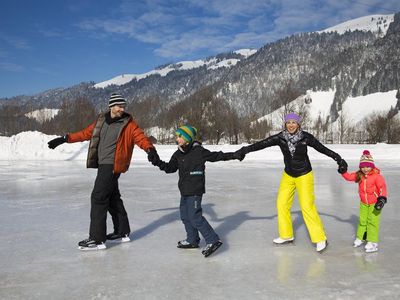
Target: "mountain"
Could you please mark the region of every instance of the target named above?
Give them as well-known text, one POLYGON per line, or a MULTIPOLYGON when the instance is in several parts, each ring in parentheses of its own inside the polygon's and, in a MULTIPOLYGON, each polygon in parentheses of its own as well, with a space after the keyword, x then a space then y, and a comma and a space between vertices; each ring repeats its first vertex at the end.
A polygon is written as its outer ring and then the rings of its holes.
MULTIPOLYGON (((20 96, 7 99, 7 103, 15 103, 32 108, 59 108, 62 100, 87 97, 99 108, 104 108, 108 98, 112 92, 118 92, 126 96, 129 102, 140 102, 147 98, 156 96, 168 104, 178 102, 193 94, 204 86, 212 86, 218 95, 228 100, 231 106, 242 116, 251 115, 261 116, 269 114, 282 106, 283 96, 296 95, 305 95, 310 91, 334 91, 330 112, 332 122, 337 119, 344 103, 349 98, 381 92, 386 92, 398 89, 400 85, 400 13, 393 15, 376 15, 355 19, 318 32, 296 34, 268 44, 257 50, 242 50, 221 54, 202 60, 187 62, 180 62, 159 67, 144 74, 124 74, 100 83, 82 83, 71 87, 51 90, 32 96, 20 96)), ((4 98, 0 103, 5 103, 4 98)))
POLYGON ((327 32, 336 32, 340 34, 344 34, 348 31, 368 31, 378 35, 379 36, 383 37, 386 33, 390 23, 392 23, 394 19, 394 14, 388 15, 373 15, 362 17, 348 21, 342 23, 332 27, 326 29, 318 32, 320 33, 327 32))
POLYGON ((183 61, 173 64, 168 64, 157 68, 149 72, 142 74, 123 74, 109 80, 95 84, 94 87, 97 88, 103 88, 114 85, 120 86, 125 84, 133 80, 140 81, 138 80, 144 79, 152 75, 159 75, 163 77, 167 76, 170 72, 175 71, 180 71, 196 69, 196 68, 205 67, 210 70, 219 68, 235 66, 240 60, 245 59, 250 56, 257 52, 257 50, 251 49, 242 49, 233 52, 230 54, 221 54, 216 57, 212 57, 204 60, 190 61, 183 61))

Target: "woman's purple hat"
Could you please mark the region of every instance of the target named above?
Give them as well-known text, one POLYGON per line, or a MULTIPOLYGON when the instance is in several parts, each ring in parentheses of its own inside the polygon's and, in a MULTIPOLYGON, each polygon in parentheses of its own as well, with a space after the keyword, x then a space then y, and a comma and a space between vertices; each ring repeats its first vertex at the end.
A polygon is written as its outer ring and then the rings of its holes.
POLYGON ((292 113, 288 113, 290 114, 285 115, 284 119, 285 123, 289 121, 289 120, 293 120, 297 122, 299 125, 301 122, 301 118, 298 114, 292 113))

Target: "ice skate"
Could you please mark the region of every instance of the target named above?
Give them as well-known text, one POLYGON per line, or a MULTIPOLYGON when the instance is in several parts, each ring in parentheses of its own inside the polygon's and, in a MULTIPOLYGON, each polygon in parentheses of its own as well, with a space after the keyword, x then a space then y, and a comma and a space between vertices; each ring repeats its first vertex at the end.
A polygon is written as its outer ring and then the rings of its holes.
POLYGON ((378 250, 378 243, 371 242, 367 242, 366 246, 365 247, 365 252, 370 253, 379 251, 378 250))
POLYGON ((106 249, 106 246, 104 242, 99 242, 94 240, 90 238, 83 240, 78 243, 78 249, 81 250, 85 251, 96 250, 102 250, 106 249))
POLYGON ((203 251, 202 250, 202 254, 206 257, 210 256, 213 253, 223 244, 222 241, 218 240, 217 242, 211 244, 207 244, 203 251))
POLYGON ((291 238, 286 238, 284 239, 280 237, 273 239, 273 243, 279 245, 287 244, 292 243, 293 243, 294 239, 293 237, 291 238))
POLYGON ((111 241, 114 242, 119 242, 123 243, 126 242, 130 242, 131 240, 129 236, 129 234, 121 234, 111 233, 106 235, 106 239, 111 241))
POLYGON ((192 244, 190 243, 186 240, 182 240, 178 242, 177 247, 177 248, 186 249, 192 249, 199 248, 199 245, 197 244, 192 244))
POLYGON ((317 242, 316 245, 316 251, 320 253, 322 253, 327 248, 328 244, 327 240, 325 240, 323 241, 317 242))
POLYGON ((355 248, 360 247, 363 243, 363 241, 357 238, 356 238, 353 243, 353 247, 355 248))

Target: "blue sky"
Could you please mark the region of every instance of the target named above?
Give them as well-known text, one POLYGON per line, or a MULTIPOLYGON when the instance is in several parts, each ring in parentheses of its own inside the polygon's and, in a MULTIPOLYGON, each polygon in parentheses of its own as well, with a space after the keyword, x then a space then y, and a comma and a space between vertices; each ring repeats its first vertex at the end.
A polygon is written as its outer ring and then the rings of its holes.
POLYGON ((14 0, 0 2, 0 98, 24 94, 31 95, 51 88, 66 87, 85 81, 101 82, 124 73, 138 74, 147 72, 162 64, 184 60, 195 60, 225 52, 245 48, 258 48, 266 44, 295 33, 320 30, 354 18, 374 14, 388 14, 400 11, 400 0, 362 0, 358 1, 344 0, 304 0, 300 1, 292 0, 249 0, 175 0, 111 1, 99 0, 95 1, 83 0, 14 0))

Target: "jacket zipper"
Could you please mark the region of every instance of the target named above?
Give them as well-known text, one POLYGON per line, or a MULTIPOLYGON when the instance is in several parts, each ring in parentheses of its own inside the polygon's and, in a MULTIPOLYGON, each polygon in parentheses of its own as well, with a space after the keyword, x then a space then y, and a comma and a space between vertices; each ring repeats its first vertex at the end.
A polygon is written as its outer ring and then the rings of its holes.
POLYGON ((115 152, 114 157, 114 167, 115 169, 116 161, 116 154, 115 156, 116 152, 118 143, 122 132, 129 122, 130 118, 128 116, 127 120, 124 120, 120 130, 119 131, 119 132, 117 136, 115 152))
POLYGON ((367 185, 367 175, 365 175, 364 186, 364 190, 366 202, 367 205, 369 205, 368 201, 367 190, 366 191, 367 185))

